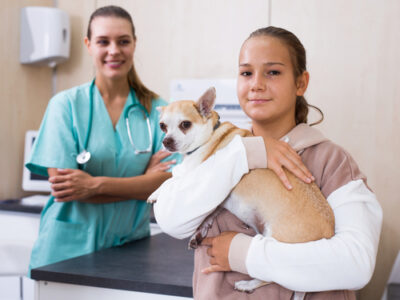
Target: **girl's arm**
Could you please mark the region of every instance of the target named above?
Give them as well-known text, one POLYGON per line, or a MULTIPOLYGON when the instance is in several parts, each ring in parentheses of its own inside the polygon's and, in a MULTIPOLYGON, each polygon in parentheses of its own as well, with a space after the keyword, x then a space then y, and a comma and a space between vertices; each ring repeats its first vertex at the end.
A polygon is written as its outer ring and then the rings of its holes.
POLYGON ((207 273, 217 271, 228 271, 232 270, 248 274, 255 278, 267 281, 273 281, 287 288, 298 291, 318 291, 329 290, 358 289, 364 286, 370 279, 374 270, 382 222, 382 210, 374 194, 369 190, 364 177, 349 154, 330 142, 322 144, 303 153, 303 157, 311 163, 313 159, 319 161, 314 166, 314 172, 320 186, 333 210, 335 218, 335 235, 330 239, 326 239, 305 243, 290 244, 280 242, 272 238, 259 235, 252 237, 246 235, 229 232, 213 238, 206 239, 203 243, 209 247, 207 253, 211 256, 210 260, 211 266, 203 271, 207 273))

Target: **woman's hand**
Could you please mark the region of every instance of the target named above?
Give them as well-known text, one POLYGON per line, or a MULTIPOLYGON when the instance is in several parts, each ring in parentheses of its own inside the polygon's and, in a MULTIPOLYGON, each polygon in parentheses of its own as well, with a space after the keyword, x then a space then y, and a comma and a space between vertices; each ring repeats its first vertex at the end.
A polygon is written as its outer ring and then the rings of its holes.
POLYGON ((96 194, 96 190, 98 185, 96 178, 81 170, 75 169, 56 169, 57 173, 51 172, 49 179, 50 184, 51 182, 52 194, 55 198, 55 202, 64 202, 76 200, 80 200, 91 197, 96 194))
POLYGON ((163 172, 167 171, 170 167, 171 165, 176 163, 176 160, 167 161, 165 162, 161 162, 163 159, 171 155, 171 153, 167 151, 163 150, 160 150, 154 154, 151 158, 149 162, 146 170, 145 173, 146 174, 154 172, 163 172))
POLYGON ((274 139, 275 138, 269 138, 263 137, 266 149, 268 159, 267 167, 276 173, 287 189, 292 189, 292 186, 289 181, 282 167, 284 167, 306 183, 310 183, 315 180, 315 179, 307 168, 303 163, 300 156, 287 142, 274 139))
POLYGON ((218 271, 231 271, 231 268, 229 264, 229 257, 228 259, 229 252, 229 248, 232 240, 237 233, 238 232, 222 232, 221 234, 215 237, 207 237, 202 241, 201 245, 208 246, 207 253, 210 258, 210 266, 202 270, 202 273, 207 274, 218 271))

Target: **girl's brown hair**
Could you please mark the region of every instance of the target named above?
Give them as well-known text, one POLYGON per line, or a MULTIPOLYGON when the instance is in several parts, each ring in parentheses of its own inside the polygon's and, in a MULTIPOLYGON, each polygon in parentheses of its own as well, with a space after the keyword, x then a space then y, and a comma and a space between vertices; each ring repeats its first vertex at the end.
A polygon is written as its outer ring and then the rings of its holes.
MULTIPOLYGON (((128 73, 128 81, 130 86, 134 89, 136 94, 139 101, 146 109, 150 113, 151 110, 152 100, 160 97, 155 93, 147 88, 141 81, 135 69, 133 64, 128 73)), ((87 31, 87 37, 90 41, 91 37, 91 25, 93 20, 97 17, 116 17, 125 19, 129 21, 131 25, 132 33, 134 39, 136 42, 135 28, 131 17, 129 13, 124 9, 120 7, 111 5, 99 8, 93 12, 90 18, 87 31)))
MULTIPOLYGON (((293 66, 294 76, 295 80, 306 71, 306 52, 304 47, 298 38, 291 32, 282 28, 270 26, 269 27, 261 28, 251 33, 248 39, 255 37, 266 36, 273 37, 278 39, 285 44, 288 48, 291 60, 293 66)), ((317 107, 313 105, 308 104, 304 96, 297 96, 296 100, 295 115, 295 119, 296 125, 302 123, 307 123, 307 118, 309 110, 309 106, 315 109, 319 112, 321 116, 320 120, 311 124, 311 126, 321 123, 324 119, 324 115, 322 111, 317 107)))

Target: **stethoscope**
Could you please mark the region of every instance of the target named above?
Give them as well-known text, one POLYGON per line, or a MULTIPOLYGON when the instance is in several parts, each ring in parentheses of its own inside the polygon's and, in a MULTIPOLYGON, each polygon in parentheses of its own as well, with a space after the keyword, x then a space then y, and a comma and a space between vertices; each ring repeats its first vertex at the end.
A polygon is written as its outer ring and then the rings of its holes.
MULTIPOLYGON (((151 128, 150 123, 149 114, 142 104, 137 101, 135 96, 136 95, 132 94, 132 88, 130 92, 134 103, 128 106, 124 114, 125 121, 129 140, 134 150, 135 155, 139 154, 148 153, 152 152, 152 146, 153 142, 151 128), (130 129, 129 122, 129 112, 137 105, 143 112, 145 114, 149 137, 149 145, 146 149, 142 150, 137 149, 133 141, 130 129)), ((89 161, 91 157, 91 153, 87 149, 90 135, 92 127, 93 117, 93 96, 94 90, 95 80, 94 78, 90 86, 89 95, 89 107, 90 105, 89 111, 88 128, 84 143, 84 147, 82 151, 77 155, 76 159, 77 163, 81 165, 85 164, 89 161)))

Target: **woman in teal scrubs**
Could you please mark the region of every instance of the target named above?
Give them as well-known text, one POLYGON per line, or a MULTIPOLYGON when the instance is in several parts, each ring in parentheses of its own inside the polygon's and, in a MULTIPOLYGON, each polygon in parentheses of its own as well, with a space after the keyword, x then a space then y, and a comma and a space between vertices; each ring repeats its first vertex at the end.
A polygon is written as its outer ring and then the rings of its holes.
POLYGON ((155 107, 167 104, 143 85, 136 74, 133 63, 136 40, 134 25, 128 12, 117 6, 107 6, 97 10, 92 14, 85 43, 96 68, 96 76, 94 81, 59 93, 51 99, 44 116, 28 167, 32 172, 50 176, 49 180, 52 184, 52 195, 42 213, 39 236, 32 251, 30 269, 92 252, 104 248, 121 245, 127 242, 148 236, 150 232, 149 225, 150 206, 144 201, 163 181, 170 177, 169 168, 175 162, 169 154, 161 150, 162 134, 158 126, 158 113, 155 107), (84 149, 91 153, 91 159, 86 163, 78 164, 77 157, 84 149), (133 145, 130 140, 125 120, 127 114, 133 145), (150 131, 147 124, 145 110, 150 121, 150 131), (137 153, 150 147, 152 139, 150 152, 137 153))

